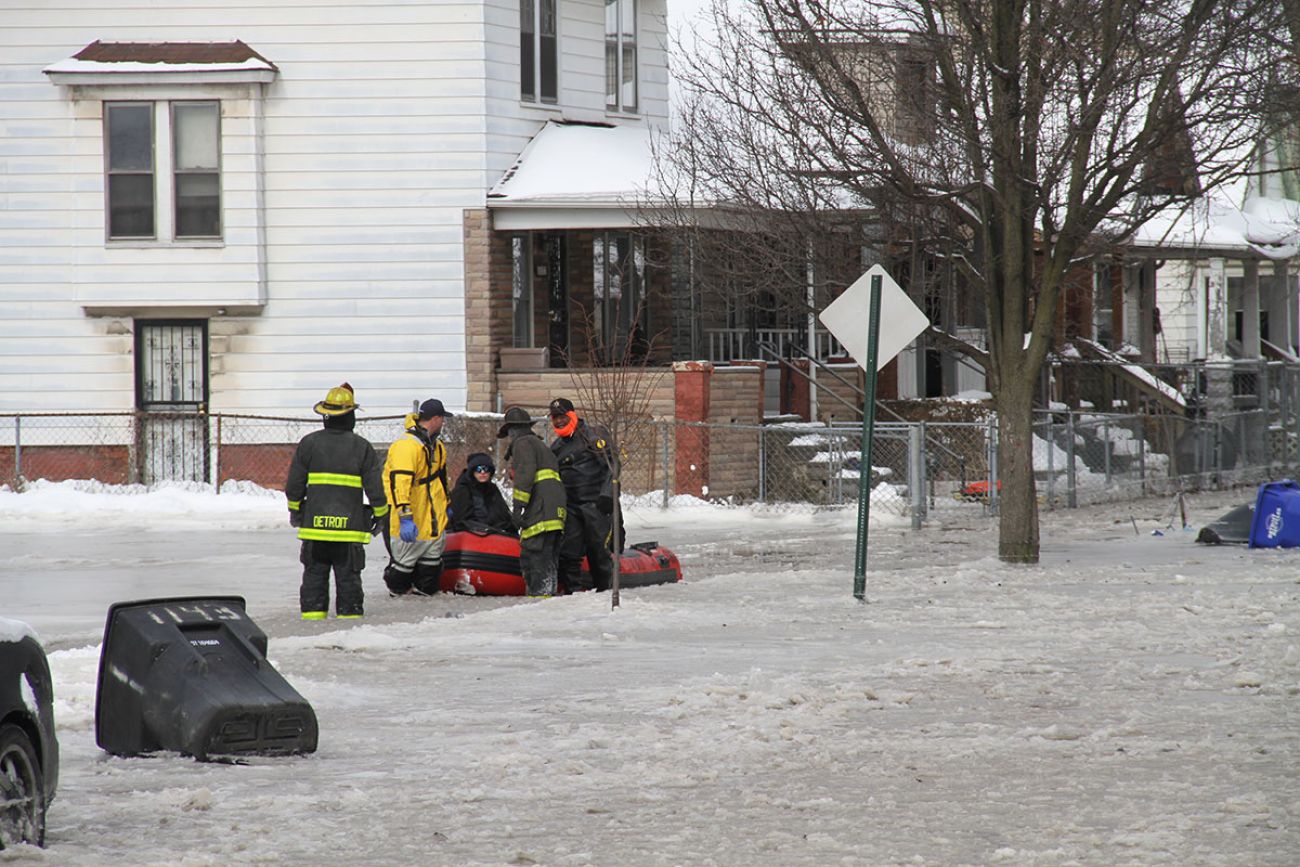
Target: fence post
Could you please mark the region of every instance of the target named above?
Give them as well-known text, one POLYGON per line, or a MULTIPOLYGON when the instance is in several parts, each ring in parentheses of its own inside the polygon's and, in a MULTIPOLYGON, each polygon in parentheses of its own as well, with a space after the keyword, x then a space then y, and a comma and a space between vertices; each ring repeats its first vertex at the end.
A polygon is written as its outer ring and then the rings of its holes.
POLYGON ((988 486, 986 507, 990 514, 998 514, 998 456, 997 415, 991 415, 988 424, 987 442, 988 454, 988 486))
POLYGON ((921 425, 913 422, 908 428, 909 442, 909 484, 912 513, 912 530, 922 530, 922 520, 924 516, 925 504, 924 479, 924 455, 923 432, 921 425))
POLYGON ((15 416, 15 461, 14 480, 16 485, 20 485, 22 478, 22 454, 21 431, 21 416, 15 416))
POLYGON ((1146 443, 1145 445, 1146 428, 1142 420, 1142 416, 1138 416, 1138 443, 1139 453, 1138 458, 1140 477, 1140 495, 1145 497, 1147 490, 1147 477, 1145 459, 1146 443))
POLYGON ((925 516, 928 517, 929 509, 933 507, 933 493, 930 469, 930 458, 926 446, 928 434, 927 422, 919 422, 921 446, 920 447, 922 482, 922 503, 925 516))
MULTIPOLYGON (((1291 419, 1295 421, 1295 437, 1291 439, 1296 445, 1291 451, 1291 457, 1292 465, 1300 464, 1300 403, 1292 397, 1291 404, 1291 419)), ((1300 373, 1292 369, 1291 376, 1291 382, 1287 384, 1293 389, 1300 384, 1297 380, 1300 380, 1300 373)))
POLYGON ((1216 489, 1220 486, 1223 472, 1222 445, 1222 422, 1215 420, 1213 430, 1214 439, 1213 446, 1213 459, 1214 463, 1213 484, 1216 489))
MULTIPOLYGON (((1050 411, 1046 417, 1045 428, 1047 451, 1047 488, 1048 510, 1054 512, 1055 504, 1055 469, 1054 462, 1055 444, 1053 436, 1053 425, 1052 418, 1050 411)), ((1032 462, 1032 449, 1031 451, 1031 464, 1032 462)))
POLYGON ((1110 421, 1107 417, 1103 422, 1104 473, 1106 488, 1109 490, 1112 484, 1112 443, 1110 431, 1110 421))
POLYGON ((661 508, 666 510, 669 506, 670 492, 670 432, 669 428, 670 422, 661 422, 662 440, 662 459, 663 481, 663 491, 661 508))
POLYGON ((1067 414, 1066 426, 1067 442, 1066 446, 1067 454, 1067 507, 1071 509, 1077 508, 1077 472, 1075 446, 1075 427, 1073 410, 1069 410, 1067 414))
POLYGON ((761 504, 766 502, 766 480, 767 466, 766 443, 766 429, 760 425, 759 432, 759 469, 758 500, 761 504))
POLYGON ((212 482, 214 489, 214 493, 219 495, 221 484, 220 466, 221 456, 222 432, 222 416, 217 413, 215 421, 214 445, 211 462, 211 468, 212 482))

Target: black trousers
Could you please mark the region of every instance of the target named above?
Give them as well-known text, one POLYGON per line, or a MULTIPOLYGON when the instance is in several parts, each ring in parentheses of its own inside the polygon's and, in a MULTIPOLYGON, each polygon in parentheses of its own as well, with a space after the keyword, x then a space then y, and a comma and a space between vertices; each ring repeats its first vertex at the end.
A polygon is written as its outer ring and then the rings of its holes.
POLYGON ((608 590, 612 583, 613 562, 609 546, 611 520, 593 503, 568 506, 566 520, 559 552, 559 582, 571 593, 590 589, 608 590), (581 568, 584 555, 587 559, 590 569, 589 575, 584 575, 581 568))
POLYGON ((558 551, 563 531, 552 530, 521 539, 520 565, 526 586, 526 595, 531 596, 554 596, 557 592, 558 551))
POLYGON ((329 612, 329 580, 332 569, 336 592, 336 614, 342 616, 363 614, 364 602, 361 574, 365 564, 364 546, 358 542, 302 541, 300 559, 304 567, 300 591, 300 604, 302 612, 329 612))

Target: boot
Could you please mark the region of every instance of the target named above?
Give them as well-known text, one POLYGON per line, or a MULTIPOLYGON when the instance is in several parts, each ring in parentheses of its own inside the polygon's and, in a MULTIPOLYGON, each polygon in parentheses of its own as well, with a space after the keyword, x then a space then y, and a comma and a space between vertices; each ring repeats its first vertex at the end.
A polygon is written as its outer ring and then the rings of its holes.
POLYGON ((413 573, 401 570, 391 564, 384 569, 383 578, 391 596, 397 597, 412 591, 413 573))
POLYGON ((431 596, 441 591, 440 580, 443 569, 442 561, 440 560, 435 563, 417 563, 413 577, 413 588, 416 592, 431 596))

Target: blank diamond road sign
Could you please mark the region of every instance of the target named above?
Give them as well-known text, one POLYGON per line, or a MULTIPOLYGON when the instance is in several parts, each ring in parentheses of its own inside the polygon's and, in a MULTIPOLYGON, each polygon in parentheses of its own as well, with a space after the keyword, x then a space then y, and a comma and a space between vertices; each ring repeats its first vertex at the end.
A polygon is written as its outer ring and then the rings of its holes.
POLYGON ((881 369, 896 355, 929 326, 929 320, 880 264, 876 264, 860 277, 820 313, 819 320, 862 368, 866 367, 868 337, 868 328, 870 321, 870 286, 872 276, 880 276, 882 285, 877 362, 877 370, 881 369))

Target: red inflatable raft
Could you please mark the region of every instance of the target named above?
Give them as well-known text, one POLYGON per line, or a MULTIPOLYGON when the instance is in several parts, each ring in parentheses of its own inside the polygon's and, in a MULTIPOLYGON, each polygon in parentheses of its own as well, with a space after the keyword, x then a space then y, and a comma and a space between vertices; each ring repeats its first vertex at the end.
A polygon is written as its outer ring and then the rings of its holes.
MULTIPOLYGON (((519 539, 509 535, 463 531, 448 534, 443 556, 444 564, 440 585, 442 592, 453 592, 460 582, 467 581, 478 595, 525 595, 525 585, 519 565, 519 539)), ((619 582, 620 588, 636 587, 675 582, 682 579, 680 564, 676 555, 656 542, 647 542, 629 546, 621 556, 619 582)), ((584 572, 588 569, 584 560, 584 572)))

